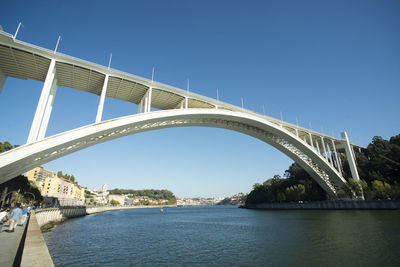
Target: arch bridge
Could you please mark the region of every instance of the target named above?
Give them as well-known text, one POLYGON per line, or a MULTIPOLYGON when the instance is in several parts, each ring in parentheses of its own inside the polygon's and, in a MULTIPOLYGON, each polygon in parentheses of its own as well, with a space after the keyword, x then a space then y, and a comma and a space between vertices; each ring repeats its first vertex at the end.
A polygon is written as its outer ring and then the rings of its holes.
POLYGON ((322 187, 331 198, 336 198, 342 187, 346 182, 339 153, 346 153, 353 178, 358 181, 358 177, 353 148, 360 148, 350 143, 346 133, 342 132, 342 139, 336 138, 239 107, 184 90, 76 58, 20 41, 6 32, 0 31, 0 94, 7 77, 38 80, 44 83, 26 144, 0 154, 0 184, 33 168, 84 148, 113 139, 140 132, 164 128, 188 126, 202 126, 223 128, 243 133, 261 140, 273 146, 291 158, 309 173, 314 180, 322 187), (97 114, 93 124, 46 137, 46 132, 58 86, 79 90, 98 95, 99 99, 97 114), (136 113, 128 116, 102 121, 102 114, 105 97, 113 98, 137 104, 136 113))

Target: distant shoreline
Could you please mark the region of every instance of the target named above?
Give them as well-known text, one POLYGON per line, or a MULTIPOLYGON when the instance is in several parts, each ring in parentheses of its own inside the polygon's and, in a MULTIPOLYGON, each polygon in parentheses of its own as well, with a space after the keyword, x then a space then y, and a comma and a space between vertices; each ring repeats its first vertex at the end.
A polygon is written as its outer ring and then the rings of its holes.
POLYGON ((85 206, 73 206, 69 207, 49 208, 40 209, 35 211, 36 218, 40 227, 42 231, 48 231, 56 225, 62 223, 68 218, 81 217, 88 215, 96 214, 104 212, 113 211, 125 210, 132 209, 155 208, 177 207, 175 205, 145 205, 141 206, 95 206, 91 207, 85 206))

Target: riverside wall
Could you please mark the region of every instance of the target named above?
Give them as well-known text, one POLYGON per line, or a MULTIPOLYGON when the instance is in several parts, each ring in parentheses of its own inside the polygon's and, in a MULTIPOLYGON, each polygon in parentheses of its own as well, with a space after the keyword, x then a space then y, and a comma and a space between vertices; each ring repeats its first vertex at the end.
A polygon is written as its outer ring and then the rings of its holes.
POLYGON ((54 267, 54 265, 46 244, 41 232, 35 213, 32 213, 29 220, 25 242, 24 243, 22 257, 20 267, 54 267))
POLYGON ((93 214, 109 211, 121 210, 143 208, 151 208, 172 207, 177 205, 167 205, 165 206, 92 206, 94 207, 80 206, 63 207, 55 208, 48 208, 42 209, 35 211, 36 219, 39 226, 40 227, 50 222, 59 221, 69 218, 78 217, 93 214))
POLYGON ((326 201, 304 202, 272 203, 263 203, 252 205, 243 206, 245 208, 254 209, 277 210, 391 210, 400 209, 400 201, 387 200, 381 201, 377 200, 375 201, 326 201))
POLYGON ((59 221, 69 218, 78 217, 102 212, 119 210, 143 208, 147 208, 176 207, 176 205, 167 205, 165 206, 98 206, 94 207, 78 206, 70 207, 48 208, 37 210, 31 214, 27 224, 26 239, 21 240, 21 244, 22 256, 15 256, 21 258, 21 262, 20 266, 25 267, 53 267, 54 265, 44 239, 41 232, 40 227, 50 222, 59 221))
POLYGON ((86 207, 84 206, 77 206, 75 207, 68 207, 52 208, 48 208, 42 209, 35 211, 37 222, 39 226, 40 227, 50 222, 55 221, 59 221, 68 218, 77 217, 86 215, 86 207))

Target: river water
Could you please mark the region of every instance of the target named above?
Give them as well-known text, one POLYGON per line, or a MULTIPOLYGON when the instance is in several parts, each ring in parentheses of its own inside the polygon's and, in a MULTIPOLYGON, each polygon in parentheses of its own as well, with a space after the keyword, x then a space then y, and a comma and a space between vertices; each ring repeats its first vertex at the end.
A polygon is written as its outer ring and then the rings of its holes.
POLYGON ((50 232, 44 234, 50 253, 56 266, 400 266, 400 211, 267 211, 239 209, 233 206, 204 206, 200 207, 187 207, 156 209, 137 209, 102 213, 68 220, 57 226, 50 232))

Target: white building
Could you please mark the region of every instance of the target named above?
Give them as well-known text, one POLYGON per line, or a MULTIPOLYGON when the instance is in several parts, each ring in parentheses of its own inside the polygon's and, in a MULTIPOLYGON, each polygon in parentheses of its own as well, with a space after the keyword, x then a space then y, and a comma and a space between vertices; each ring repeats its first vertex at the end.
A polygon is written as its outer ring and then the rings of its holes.
POLYGON ((123 205, 125 204, 126 196, 124 195, 110 195, 112 194, 108 195, 108 203, 110 203, 112 199, 113 200, 117 201, 121 204, 119 205, 123 205))

